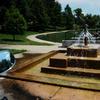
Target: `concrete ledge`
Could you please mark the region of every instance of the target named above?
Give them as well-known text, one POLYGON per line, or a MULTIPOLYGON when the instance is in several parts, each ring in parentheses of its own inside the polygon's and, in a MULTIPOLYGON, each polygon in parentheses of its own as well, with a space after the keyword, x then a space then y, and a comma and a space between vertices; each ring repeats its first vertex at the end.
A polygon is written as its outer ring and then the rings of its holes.
POLYGON ((68 58, 68 65, 69 67, 73 67, 74 65, 74 67, 85 68, 96 69, 100 69, 100 59, 93 59, 95 58, 91 59, 86 58, 80 59, 82 58, 78 58, 72 57, 74 58, 68 58))
POLYGON ((98 53, 98 50, 97 49, 85 48, 81 49, 83 48, 69 48, 71 47, 67 48, 67 56, 74 56, 87 57, 97 57, 98 53))
POLYGON ((99 80, 100 76, 100 72, 96 70, 94 70, 94 71, 90 69, 90 70, 87 71, 87 69, 83 69, 81 68, 80 70, 78 69, 73 68, 75 67, 71 68, 66 69, 68 68, 65 69, 65 68, 60 69, 62 68, 58 68, 46 67, 42 67, 41 70, 41 72, 52 74, 55 74, 69 76, 74 76, 85 77, 89 77, 93 78, 91 77, 98 78, 99 80))
POLYGON ((62 68, 67 67, 67 60, 65 59, 60 59, 54 58, 50 58, 50 66, 53 67, 61 67, 62 68))
POLYGON ((49 66, 54 67, 61 67, 62 68, 67 67, 67 57, 63 54, 65 53, 60 53, 60 50, 59 53, 53 56, 49 59, 49 66))

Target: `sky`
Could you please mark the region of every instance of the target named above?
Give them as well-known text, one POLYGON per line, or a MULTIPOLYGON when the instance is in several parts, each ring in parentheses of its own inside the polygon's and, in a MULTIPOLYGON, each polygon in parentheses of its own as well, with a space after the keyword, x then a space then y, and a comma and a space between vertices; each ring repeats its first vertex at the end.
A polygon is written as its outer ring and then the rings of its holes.
POLYGON ((90 14, 95 15, 93 14, 100 15, 100 0, 55 0, 58 1, 62 6, 63 11, 65 7, 68 3, 69 5, 72 9, 73 10, 77 8, 81 8, 84 14, 90 14))
POLYGON ((1 51, 0 52, 0 62, 3 60, 9 60, 10 62, 10 55, 9 51, 5 50, 1 51))

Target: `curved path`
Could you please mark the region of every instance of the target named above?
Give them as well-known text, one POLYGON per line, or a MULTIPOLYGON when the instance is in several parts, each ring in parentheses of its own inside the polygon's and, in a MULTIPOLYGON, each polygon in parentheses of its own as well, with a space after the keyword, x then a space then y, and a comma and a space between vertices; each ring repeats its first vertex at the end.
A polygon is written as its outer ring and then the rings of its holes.
POLYGON ((36 45, 38 46, 34 45, 12 45, 4 44, 0 44, 0 48, 7 49, 7 48, 10 49, 14 49, 23 50, 27 50, 27 53, 46 53, 50 51, 54 50, 63 49, 61 48, 60 48, 56 45, 51 46, 47 46, 43 45, 44 46, 40 46, 36 45))
MULTIPOLYGON (((28 51, 25 53, 45 53, 49 52, 53 50, 60 50, 65 48, 59 48, 60 45, 61 47, 61 43, 57 43, 43 40, 36 38, 38 35, 45 34, 43 35, 56 33, 58 32, 45 32, 47 33, 43 33, 34 35, 30 35, 26 37, 28 39, 32 41, 40 42, 45 43, 54 44, 49 46, 44 45, 38 46, 40 45, 14 45, 4 44, 0 44, 0 48, 7 49, 14 49, 23 50, 21 49, 26 50, 28 51)), ((18 55, 15 56, 17 57, 22 57, 23 55, 22 54, 18 54, 18 55)), ((67 32, 65 31, 58 31, 61 32, 67 32)))
POLYGON ((53 32, 47 32, 38 34, 32 35, 27 36, 26 38, 32 41, 34 41, 38 42, 51 44, 56 45, 61 45, 61 43, 48 41, 37 38, 37 36, 41 35, 45 35, 50 34, 61 32, 67 32, 67 30, 63 31, 59 31, 53 32))

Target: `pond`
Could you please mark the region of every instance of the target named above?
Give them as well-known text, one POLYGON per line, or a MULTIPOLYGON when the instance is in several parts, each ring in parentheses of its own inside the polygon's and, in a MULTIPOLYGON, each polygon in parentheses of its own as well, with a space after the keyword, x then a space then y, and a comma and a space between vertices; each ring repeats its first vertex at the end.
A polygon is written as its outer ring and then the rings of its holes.
POLYGON ((75 31, 70 31, 66 32, 60 32, 51 34, 41 35, 37 36, 37 38, 44 40, 55 42, 62 42, 62 40, 69 40, 73 38, 71 37, 76 37, 77 35, 75 31))
MULTIPOLYGON (((77 38, 80 34, 82 31, 81 29, 80 31, 76 31, 78 32, 74 31, 60 32, 51 34, 41 35, 37 36, 37 38, 44 40, 55 42, 60 42, 61 44, 62 40, 71 40, 75 39, 73 40, 77 39, 77 38)), ((94 37, 97 37, 95 35, 97 32, 97 30, 89 30, 89 31, 94 37)), ((96 39, 97 39, 98 38, 96 38, 96 39)))

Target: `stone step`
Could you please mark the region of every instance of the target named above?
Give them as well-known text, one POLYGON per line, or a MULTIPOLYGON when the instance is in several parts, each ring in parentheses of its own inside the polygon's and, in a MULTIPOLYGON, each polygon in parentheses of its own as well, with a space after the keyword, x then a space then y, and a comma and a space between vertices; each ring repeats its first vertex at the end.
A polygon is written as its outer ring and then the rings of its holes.
POLYGON ((68 75, 75 76, 86 77, 99 78, 100 78, 100 70, 92 69, 80 68, 70 67, 64 68, 50 67, 42 67, 41 70, 41 72, 52 74, 58 74, 62 75, 66 75, 70 76, 68 75))
POLYGON ((95 58, 82 57, 75 57, 71 56, 73 57, 68 57, 68 64, 66 64, 70 67, 74 67, 72 66, 76 67, 85 68, 96 69, 100 69, 100 58, 99 57, 97 58, 93 57, 95 58))

